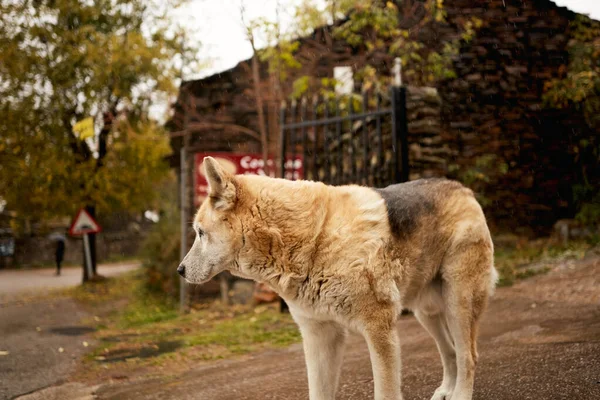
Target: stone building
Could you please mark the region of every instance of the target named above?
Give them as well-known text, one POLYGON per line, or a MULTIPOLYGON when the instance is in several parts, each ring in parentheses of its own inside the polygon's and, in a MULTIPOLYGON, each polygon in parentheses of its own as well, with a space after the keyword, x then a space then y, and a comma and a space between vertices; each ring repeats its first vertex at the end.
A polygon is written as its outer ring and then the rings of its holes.
MULTIPOLYGON (((572 187, 579 179, 571 144, 580 138, 599 134, 589 130, 581 114, 573 110, 556 110, 543 107, 542 98, 545 83, 561 75, 570 60, 567 47, 571 33, 571 23, 577 14, 548 0, 446 0, 447 23, 424 28, 418 38, 427 46, 436 47, 442 39, 450 40, 459 36, 458 23, 473 16, 484 22, 470 42, 462 44, 459 55, 452 60, 457 78, 442 82, 432 89, 410 88, 408 101, 411 178, 436 175, 461 179, 481 193, 488 214, 498 229, 529 225, 543 232, 559 219, 573 217, 572 187)), ((256 106, 251 77, 250 59, 229 70, 198 80, 183 83, 170 126, 171 131, 181 130, 186 122, 192 128, 191 147, 203 151, 260 151, 256 106), (194 111, 184 105, 191 97, 194 111)), ((297 54, 302 66, 281 90, 289 94, 294 76, 332 77, 336 66, 349 66, 358 71, 367 63, 377 66, 379 73, 388 74, 394 61, 387 53, 375 54, 368 61, 361 51, 332 36, 330 26, 315 30, 312 36, 300 39, 301 44, 297 54)), ((261 74, 268 112, 269 151, 276 154, 279 134, 276 122, 279 104, 270 97, 266 65, 261 65, 261 74)), ((181 137, 172 138, 173 162, 177 166, 181 137)))

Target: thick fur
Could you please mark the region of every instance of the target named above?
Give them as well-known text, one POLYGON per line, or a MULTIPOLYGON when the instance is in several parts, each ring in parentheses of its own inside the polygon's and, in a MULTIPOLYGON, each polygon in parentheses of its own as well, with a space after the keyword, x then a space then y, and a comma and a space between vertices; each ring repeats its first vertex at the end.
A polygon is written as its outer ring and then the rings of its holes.
POLYGON ((435 179, 421 180, 380 189, 352 186, 334 187, 315 182, 282 180, 256 176, 230 176, 210 157, 205 162, 211 193, 197 213, 194 224, 200 233, 184 262, 186 280, 200 284, 226 268, 236 275, 267 283, 286 300, 303 336, 311 400, 334 400, 347 329, 363 334, 370 351, 374 377, 376 400, 401 400, 399 337, 396 328, 396 321, 402 309, 411 309, 436 342, 442 358, 444 375, 442 383, 433 396, 433 400, 468 400, 472 398, 475 365, 477 360, 476 339, 479 318, 495 285, 497 275, 493 265, 493 246, 483 212, 470 190, 453 181, 435 179))

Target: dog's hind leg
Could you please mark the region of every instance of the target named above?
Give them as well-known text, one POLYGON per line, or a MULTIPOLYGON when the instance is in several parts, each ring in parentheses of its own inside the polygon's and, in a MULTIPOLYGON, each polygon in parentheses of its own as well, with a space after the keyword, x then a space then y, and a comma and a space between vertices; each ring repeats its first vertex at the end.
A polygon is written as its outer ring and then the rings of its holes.
POLYGON ((308 318, 294 316, 295 319, 299 326, 303 339, 303 344, 308 375, 309 391, 309 396, 310 400, 334 400, 341 370, 341 366, 346 335, 346 329, 334 322, 324 321, 320 321, 308 318))
POLYGON ((492 246, 485 241, 465 243, 456 247, 452 253, 448 255, 442 267, 442 294, 445 304, 445 310, 449 331, 453 341, 456 353, 457 376, 456 383, 451 400, 472 400, 475 370, 477 361, 476 338, 478 322, 482 312, 485 308, 490 291, 490 281, 495 279, 495 271, 492 265, 492 246))
POLYGON ((443 368, 443 379, 441 384, 435 392, 431 400, 450 400, 456 383, 457 372, 456 355, 445 316, 442 312, 432 315, 416 309, 415 316, 419 321, 435 340, 438 349, 441 357, 443 368))

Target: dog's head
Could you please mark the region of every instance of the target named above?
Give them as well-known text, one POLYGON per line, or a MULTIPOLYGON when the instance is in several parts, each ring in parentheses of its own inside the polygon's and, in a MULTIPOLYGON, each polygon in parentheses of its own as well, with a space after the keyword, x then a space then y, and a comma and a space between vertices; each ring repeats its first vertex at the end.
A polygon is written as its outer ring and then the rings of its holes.
POLYGON ((196 233, 194 244, 179 266, 178 271, 188 282, 198 284, 203 283, 209 280, 221 271, 232 268, 242 243, 241 223, 234 211, 238 198, 239 183, 234 176, 223 169, 216 160, 210 157, 206 157, 203 163, 206 178, 209 185, 209 194, 200 207, 194 219, 193 226, 196 233))

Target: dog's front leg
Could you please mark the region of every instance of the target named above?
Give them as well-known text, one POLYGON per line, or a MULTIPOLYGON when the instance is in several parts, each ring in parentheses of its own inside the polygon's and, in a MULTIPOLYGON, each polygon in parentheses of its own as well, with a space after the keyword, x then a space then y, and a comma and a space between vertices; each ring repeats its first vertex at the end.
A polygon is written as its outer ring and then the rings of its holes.
POLYGON ((370 353, 370 357, 373 369, 375 400, 402 400, 401 383, 401 370, 400 345, 397 331, 394 323, 387 323, 372 323, 367 326, 364 333, 370 353))
POLYGON ((302 335, 308 376, 309 390, 309 394, 310 400, 334 400, 340 373, 346 334, 346 330, 336 322, 320 321, 308 318, 294 317, 299 326, 302 335))

